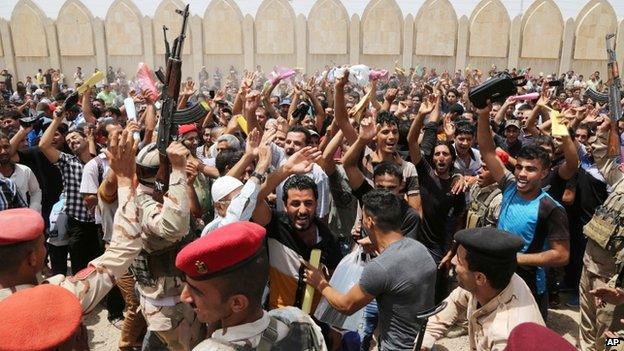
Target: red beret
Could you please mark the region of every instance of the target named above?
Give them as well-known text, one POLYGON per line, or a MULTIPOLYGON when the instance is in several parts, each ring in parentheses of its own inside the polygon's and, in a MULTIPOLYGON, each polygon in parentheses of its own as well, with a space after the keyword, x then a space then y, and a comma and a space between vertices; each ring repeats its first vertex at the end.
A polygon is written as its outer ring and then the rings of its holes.
POLYGON ((560 335, 545 327, 534 323, 528 322, 517 325, 510 333, 505 351, 549 351, 553 350, 562 351, 576 351, 577 349, 560 335))
POLYGON ((28 208, 19 208, 17 209, 11 209, 0 211, 0 241, 0 246, 10 245, 33 240, 44 234, 44 222, 40 213, 28 208))
POLYGON ((178 128, 178 134, 181 136, 191 132, 198 132, 198 130, 195 124, 186 124, 184 125, 180 125, 178 128))
POLYGON ((257 256, 262 250, 266 233, 265 228, 255 223, 240 221, 221 227, 209 233, 189 244, 180 251, 176 258, 176 267, 182 271, 189 277, 196 280, 203 280, 211 278, 217 275, 231 271, 242 266, 257 256))
POLYGON ((82 316, 82 309, 77 297, 67 290, 56 285, 44 284, 35 287, 19 291, 0 302, 0 329, 0 350, 18 351, 23 350, 47 350, 54 349, 66 342, 73 336, 79 327, 82 316))

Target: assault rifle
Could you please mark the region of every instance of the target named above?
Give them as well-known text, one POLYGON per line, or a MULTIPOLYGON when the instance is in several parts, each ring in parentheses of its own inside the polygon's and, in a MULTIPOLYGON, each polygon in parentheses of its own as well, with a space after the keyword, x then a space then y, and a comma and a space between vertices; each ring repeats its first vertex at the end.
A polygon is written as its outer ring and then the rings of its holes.
POLYGON ((183 17, 182 25, 180 35, 174 39, 172 48, 167 39, 167 27, 163 25, 164 42, 165 40, 166 74, 159 70, 155 73, 157 77, 163 84, 161 97, 162 103, 161 115, 157 135, 157 146, 159 153, 160 162, 155 184, 155 190, 156 196, 161 198, 166 192, 168 188, 169 176, 171 172, 170 165, 166 152, 167 148, 172 141, 177 139, 179 125, 193 123, 204 117, 209 111, 208 106, 203 102, 186 109, 177 110, 178 101, 181 81, 182 55, 182 51, 189 13, 189 4, 182 10, 176 9, 176 13, 183 17))
POLYGON ((611 156, 620 156, 620 139, 618 127, 618 121, 623 118, 622 111, 622 107, 620 102, 621 96, 621 84, 615 50, 615 34, 607 34, 606 39, 608 59, 608 95, 609 111, 611 122, 611 127, 608 145, 608 154, 611 156), (610 46, 610 41, 614 42, 610 46))

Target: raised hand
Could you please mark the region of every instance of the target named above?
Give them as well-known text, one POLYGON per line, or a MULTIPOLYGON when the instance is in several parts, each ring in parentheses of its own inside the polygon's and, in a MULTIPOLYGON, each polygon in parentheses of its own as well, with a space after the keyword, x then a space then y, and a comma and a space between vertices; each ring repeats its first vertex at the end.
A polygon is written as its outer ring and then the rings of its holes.
POLYGON ((125 185, 130 185, 135 173, 135 158, 138 145, 138 141, 133 138, 132 133, 125 129, 121 134, 117 131, 114 131, 110 137, 109 145, 105 152, 109 162, 109 166, 118 178, 119 184, 125 183, 125 185))
POLYGON ((362 139, 370 141, 371 140, 377 135, 377 129, 376 124, 372 117, 367 117, 363 119, 362 119, 360 123, 360 136, 362 139))
POLYGON ((312 169, 314 162, 320 158, 322 154, 318 149, 313 147, 307 146, 290 156, 284 165, 284 169, 287 173, 292 174, 304 174, 309 173, 312 169))
POLYGON ((345 68, 344 73, 342 77, 337 79, 335 85, 337 87, 339 87, 344 88, 344 87, 348 82, 349 74, 349 70, 345 68))
POLYGON ((430 114, 432 112, 436 105, 436 97, 434 94, 430 94, 421 104, 418 111, 419 114, 424 115, 430 114))
POLYGON ((196 91, 195 87, 194 89, 195 84, 192 80, 188 80, 185 84, 182 92, 180 93, 185 96, 189 96, 193 95, 196 91))
POLYGON ((177 141, 173 141, 166 149, 167 156, 170 162, 173 169, 185 170, 188 156, 190 154, 188 149, 181 143, 177 141))
POLYGON ((390 102, 394 101, 398 92, 398 89, 396 88, 389 88, 386 92, 384 96, 384 98, 385 100, 390 102))
POLYGON ((260 137, 260 133, 255 127, 249 134, 247 138, 245 149, 245 153, 247 154, 251 154, 255 156, 258 154, 258 146, 259 148, 261 142, 260 137))
POLYGON ((253 90, 246 95, 245 100, 245 110, 248 111, 255 112, 259 105, 261 96, 260 92, 256 90, 253 90))

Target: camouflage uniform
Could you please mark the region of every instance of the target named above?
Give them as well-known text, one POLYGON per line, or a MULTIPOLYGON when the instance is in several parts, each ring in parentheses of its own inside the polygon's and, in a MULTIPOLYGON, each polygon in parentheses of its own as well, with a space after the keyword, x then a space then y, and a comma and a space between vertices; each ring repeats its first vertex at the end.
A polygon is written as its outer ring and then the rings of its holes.
MULTIPOLYGON (((70 277, 58 275, 46 279, 42 283, 54 284, 62 287, 74 293, 80 301, 84 313, 90 312, 109 291, 115 284, 116 279, 123 276, 132 262, 141 250, 141 242, 139 234, 139 219, 135 201, 135 191, 129 187, 119 187, 118 192, 120 201, 119 208, 115 215, 112 237, 110 245, 103 255, 91 261, 87 268, 70 277)), ((21 285, 0 290, 0 301, 16 291, 32 287, 32 285, 21 285)))
POLYGON ((162 204, 152 198, 152 189, 140 184, 136 200, 141 220, 141 237, 143 244, 143 251, 133 268, 140 296, 141 309, 148 324, 148 330, 155 332, 166 345, 169 350, 190 350, 204 337, 202 324, 198 321, 194 312, 190 306, 180 301, 180 295, 184 286, 181 274, 175 272, 174 259, 183 239, 189 235, 190 212, 188 199, 186 193, 186 174, 178 170, 173 170, 170 176, 169 189, 162 204), (167 274, 154 274, 154 266, 159 263, 163 265, 160 272, 170 270, 167 274))
POLYGON ((618 217, 621 221, 622 204, 621 204, 624 194, 624 175, 618 168, 618 164, 607 155, 607 140, 608 134, 603 133, 597 135, 597 140, 593 145, 593 155, 598 168, 605 178, 607 184, 613 188, 603 206, 599 207, 589 223, 584 228, 584 233, 588 236, 586 248, 583 260, 583 268, 580 283, 580 331, 579 336, 581 349, 585 351, 624 349, 622 345, 616 348, 606 348, 604 332, 608 330, 617 331, 623 328, 618 320, 624 317, 624 306, 615 306, 608 304, 601 306, 597 305, 594 297, 589 291, 606 285, 613 286, 615 278, 618 272, 616 258, 613 252, 605 249, 596 241, 591 238, 593 234, 589 232, 602 229, 610 231, 612 229, 622 231, 622 224, 617 224, 617 228, 608 228, 602 220, 601 214, 608 213, 615 216, 617 222, 618 217))
POLYGON ((487 227, 496 227, 498 221, 502 199, 502 193, 497 183, 495 183, 481 188, 478 184, 475 184, 471 187, 469 192, 471 201, 468 207, 466 228, 487 227))

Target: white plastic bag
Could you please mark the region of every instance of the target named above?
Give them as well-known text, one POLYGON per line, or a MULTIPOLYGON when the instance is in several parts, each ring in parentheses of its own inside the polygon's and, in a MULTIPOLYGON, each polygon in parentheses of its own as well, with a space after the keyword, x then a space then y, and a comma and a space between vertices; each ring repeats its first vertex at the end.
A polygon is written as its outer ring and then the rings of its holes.
MULTIPOLYGON (((357 245, 353 251, 343 258, 336 268, 329 282, 332 287, 342 293, 347 293, 355 284, 359 282, 365 262, 361 259, 363 251, 361 246, 357 245)), ((335 327, 351 331, 357 331, 362 327, 364 307, 350 316, 343 315, 332 307, 323 297, 316 308, 314 316, 319 320, 335 327)))

